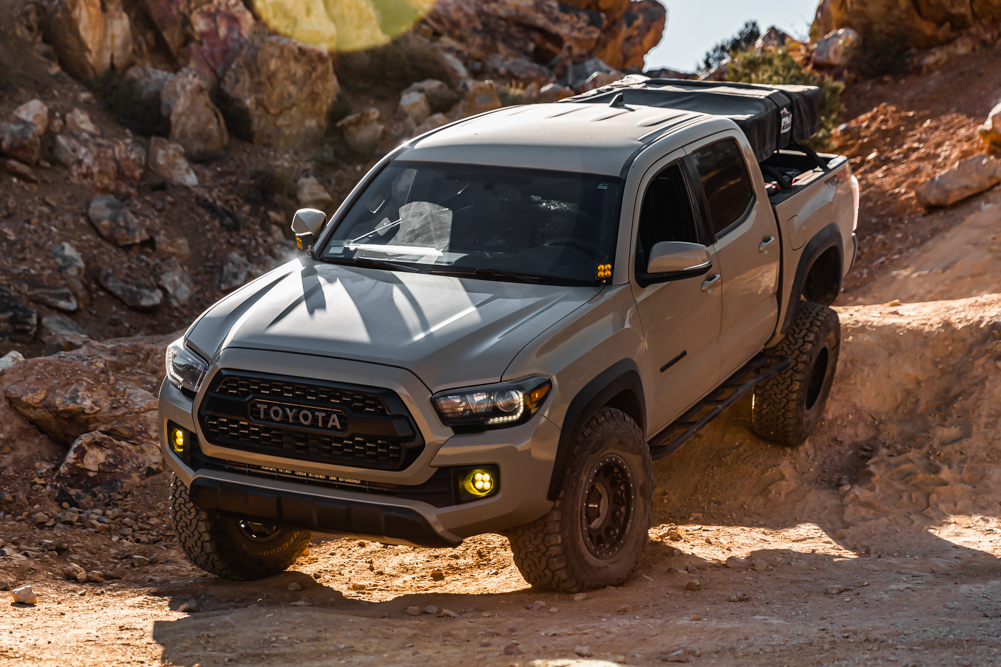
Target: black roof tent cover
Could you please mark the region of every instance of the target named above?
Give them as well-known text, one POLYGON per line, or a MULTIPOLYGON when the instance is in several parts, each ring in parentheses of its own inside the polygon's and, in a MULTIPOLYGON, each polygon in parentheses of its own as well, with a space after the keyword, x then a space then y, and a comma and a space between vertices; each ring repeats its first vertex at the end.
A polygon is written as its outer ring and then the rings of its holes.
POLYGON ((637 81, 632 76, 622 81, 567 100, 567 102, 594 103, 609 103, 619 94, 623 94, 624 105, 641 105, 683 110, 728 117, 735 121, 747 137, 759 162, 764 161, 774 153, 792 143, 806 140, 816 133, 819 126, 820 104, 820 89, 812 86, 768 85, 672 79, 648 79, 637 81))

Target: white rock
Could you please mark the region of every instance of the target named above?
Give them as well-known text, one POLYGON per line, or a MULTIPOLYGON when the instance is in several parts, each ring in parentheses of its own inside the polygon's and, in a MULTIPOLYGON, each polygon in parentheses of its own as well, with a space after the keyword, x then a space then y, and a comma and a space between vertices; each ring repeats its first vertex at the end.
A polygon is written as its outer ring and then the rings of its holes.
POLYGON ((424 93, 417 90, 403 93, 400 99, 400 107, 405 110, 417 126, 422 123, 431 115, 431 108, 428 99, 424 93))
POLYGON ((198 186, 197 177, 185 157, 185 148, 178 143, 159 137, 153 136, 150 141, 148 163, 151 169, 159 175, 176 184, 192 187, 198 186))
POLYGON ((0 358, 0 372, 3 372, 17 363, 24 360, 23 355, 17 351, 12 351, 0 358))
POLYGON ((100 133, 86 112, 78 108, 74 108, 66 117, 66 127, 70 132, 78 134, 89 134, 96 135, 100 133))
POLYGON ((14 117, 28 122, 34 126, 36 134, 40 137, 46 132, 49 124, 49 111, 47 106, 38 99, 34 99, 16 108, 14 112, 14 117))
POLYGON ((835 66, 843 66, 849 63, 861 44, 862 38, 857 32, 849 28, 842 28, 826 35, 818 41, 814 57, 814 63, 818 65, 835 66))

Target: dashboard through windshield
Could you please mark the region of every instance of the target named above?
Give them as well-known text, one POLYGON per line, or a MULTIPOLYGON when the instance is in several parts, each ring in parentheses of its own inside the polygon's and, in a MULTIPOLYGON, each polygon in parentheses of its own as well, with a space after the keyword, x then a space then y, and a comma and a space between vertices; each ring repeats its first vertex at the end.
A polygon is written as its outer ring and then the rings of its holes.
POLYGON ((617 230, 621 178, 593 174, 475 165, 398 161, 389 163, 362 193, 343 217, 319 256, 320 260, 388 269, 556 285, 594 285, 602 283, 603 265, 611 264, 617 230))

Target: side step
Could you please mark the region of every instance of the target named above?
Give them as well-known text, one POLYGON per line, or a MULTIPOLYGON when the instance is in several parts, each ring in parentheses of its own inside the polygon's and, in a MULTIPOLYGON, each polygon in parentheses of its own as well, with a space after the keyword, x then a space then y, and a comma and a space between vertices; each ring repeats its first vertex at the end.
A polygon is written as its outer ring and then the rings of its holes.
POLYGON ((748 393, 758 384, 789 368, 793 364, 790 357, 760 354, 735 373, 725 382, 649 441, 653 461, 664 458, 678 449, 728 408, 748 393))

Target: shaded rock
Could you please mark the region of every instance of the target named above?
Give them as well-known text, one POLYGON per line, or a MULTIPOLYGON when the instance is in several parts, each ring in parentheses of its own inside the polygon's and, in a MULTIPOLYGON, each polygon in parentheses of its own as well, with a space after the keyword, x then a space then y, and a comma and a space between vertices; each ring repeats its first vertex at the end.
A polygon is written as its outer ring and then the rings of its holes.
POLYGON ((105 239, 111 241, 120 246, 132 245, 147 240, 149 236, 141 222, 114 195, 103 195, 93 199, 88 208, 88 219, 105 239))
POLYGON ((16 351, 12 351, 0 358, 0 373, 12 367, 17 363, 25 359, 21 353, 16 351))
POLYGON ((193 293, 193 289, 190 277, 180 264, 172 259, 166 266, 164 271, 160 274, 158 282, 159 286, 166 292, 172 305, 177 306, 181 306, 188 302, 193 293))
POLYGON ((287 590, 294 592, 303 590, 300 584, 296 582, 292 582, 287 586, 287 590))
POLYGON ((330 55, 324 51, 312 48, 284 37, 259 34, 246 41, 220 84, 221 90, 228 100, 231 109, 227 112, 233 132, 257 143, 288 149, 309 149, 320 141, 327 129, 330 110, 337 98, 339 87, 330 55))
POLYGON ((23 341, 29 341, 34 338, 37 329, 38 319, 37 311, 20 302, 12 293, 0 287, 0 338, 5 339, 23 341))
POLYGON ((69 446, 84 434, 99 431, 118 439, 138 443, 158 443, 158 429, 156 416, 157 400, 154 394, 162 377, 163 352, 161 347, 141 342, 106 344, 91 343, 78 350, 21 361, 6 371, 0 379, 5 397, 18 413, 59 444, 69 446))
POLYGON ((368 108, 362 111, 352 114, 338 122, 336 126, 343 134, 348 146, 357 153, 364 156, 372 153, 378 145, 385 131, 385 126, 379 122, 380 112, 375 108, 368 108))
POLYGON ((555 83, 551 83, 541 88, 539 94, 538 103, 553 103, 566 98, 573 96, 574 92, 565 87, 555 83))
POLYGON ((173 73, 146 65, 137 65, 127 70, 124 75, 125 79, 134 82, 136 91, 141 98, 157 106, 161 105, 161 93, 165 85, 175 77, 173 73))
POLYGON ((19 120, 0 123, 0 153, 31 166, 35 165, 41 157, 41 143, 35 131, 35 126, 30 122, 19 120))
POLYGON ((556 77, 552 71, 525 58, 515 58, 505 57, 498 53, 493 53, 486 58, 483 65, 493 75, 507 79, 514 79, 525 83, 532 82, 542 85, 556 81, 556 77))
POLYGON ((51 354, 61 351, 71 351, 82 347, 91 341, 82 328, 74 321, 67 317, 59 315, 42 317, 42 339, 46 344, 46 351, 51 354))
POLYGON ((66 579, 72 581, 76 581, 80 583, 86 582, 87 573, 81 566, 75 563, 71 563, 63 568, 63 574, 66 579))
POLYGON ((451 110, 448 116, 454 120, 458 120, 501 108, 502 104, 498 96, 495 83, 491 80, 472 82, 464 99, 451 110))
POLYGON ((10 159, 2 159, 3 170, 10 175, 30 183, 36 183, 38 179, 33 169, 25 164, 16 160, 10 159))
POLYGON ((747 602, 751 599, 749 595, 745 593, 735 593, 729 597, 729 602, 747 602))
POLYGON ((731 556, 726 559, 726 567, 736 569, 748 569, 752 566, 752 562, 748 559, 732 556, 731 556))
POLYGON ((179 144, 160 137, 153 136, 150 140, 148 163, 152 171, 175 184, 193 187, 198 185, 198 180, 186 159, 184 147, 179 144))
POLYGON ((117 439, 101 432, 91 432, 83 435, 73 442, 62 464, 55 475, 54 481, 74 489, 89 489, 99 486, 115 488, 134 484, 144 477, 162 470, 163 462, 157 441, 150 441, 133 443, 117 439))
POLYGON ((431 114, 431 109, 429 101, 424 93, 416 90, 402 93, 400 100, 400 109, 404 110, 414 122, 415 126, 419 125, 425 121, 431 114))
POLYGON ((187 158, 198 161, 215 159, 224 155, 228 147, 228 133, 222 113, 212 102, 203 80, 191 69, 185 69, 166 82, 161 92, 161 112, 170 119, 170 139, 183 147, 187 158))
POLYGON ((401 96, 413 92, 422 93, 426 98, 433 113, 445 112, 450 109, 461 100, 462 96, 454 91, 445 83, 439 80, 431 79, 426 79, 410 85, 403 91, 401 96))
POLYGON ((986 122, 980 127, 979 132, 981 138, 987 145, 988 149, 996 151, 1001 149, 1001 102, 991 110, 986 122))
POLYGON ((72 178, 77 182, 87 183, 99 191, 114 194, 120 197, 127 197, 133 195, 144 171, 146 152, 142 146, 133 141, 106 140, 88 135, 77 135, 61 134, 56 137, 54 152, 59 162, 70 168, 72 178))
POLYGON ((165 230, 154 235, 155 252, 158 257, 176 258, 182 260, 188 258, 191 254, 190 246, 186 238, 178 234, 168 234, 165 230))
POLYGON ((72 133, 81 134, 91 134, 96 135, 100 133, 86 112, 78 108, 74 108, 71 112, 66 115, 66 129, 72 133))
POLYGON ((691 591, 697 591, 701 590, 701 585, 699 579, 691 579, 686 585, 686 590, 691 591))
POLYGON ((191 599, 182 604, 177 611, 184 613, 198 613, 201 609, 199 601, 196 599, 191 599))
POLYGON ((448 124, 452 121, 444 114, 440 113, 436 113, 428 117, 425 121, 415 128, 413 133, 415 137, 448 124))
POLYGON ((300 208, 314 208, 323 211, 328 211, 333 207, 334 201, 330 194, 326 191, 315 177, 309 176, 305 176, 300 178, 297 184, 297 197, 300 208))
POLYGON ((134 39, 130 20, 122 6, 122 0, 104 0, 106 26, 105 39, 110 56, 111 64, 116 73, 125 72, 134 62, 134 39))
POLYGON ((110 68, 122 72, 133 62, 133 35, 130 21, 119 0, 60 0, 55 6, 49 24, 48 33, 63 69, 76 79, 85 81, 102 74, 110 68))
POLYGON ((26 294, 29 300, 39 303, 54 309, 69 313, 76 312, 80 307, 72 291, 64 287, 54 287, 38 283, 29 283, 26 290, 26 294))
POLYGON ((227 292, 241 286, 246 282, 248 274, 251 268, 250 263, 240 254, 232 251, 223 264, 220 271, 218 282, 220 290, 227 292))
POLYGON ((580 88, 595 74, 599 73, 612 74, 617 73, 617 70, 607 64, 599 58, 595 57, 582 62, 575 63, 570 65, 564 78, 566 87, 576 90, 580 88))
POLYGON ((159 39, 169 50, 172 57, 176 58, 184 44, 185 38, 185 18, 182 12, 183 8, 187 7, 188 3, 175 0, 139 0, 138 4, 142 6, 151 21, 159 39))
POLYGON ((236 231, 240 229, 242 225, 242 221, 233 209, 227 206, 205 198, 200 198, 197 203, 205 210, 225 229, 232 231, 236 231))
POLYGON ((154 286, 140 280, 126 280, 109 270, 101 273, 99 277, 100 284, 110 293, 117 297, 126 305, 136 310, 145 311, 158 309, 162 302, 162 292, 154 286))
POLYGON ((255 25, 254 17, 241 0, 210 0, 190 13, 190 20, 196 42, 191 46, 192 60, 204 62, 219 80, 223 78, 236 58, 244 43, 252 33, 255 25))
POLYGON ((843 28, 832 32, 819 39, 813 57, 814 63, 818 65, 839 67, 848 65, 857 52, 861 45, 861 38, 857 32, 849 28, 843 28))
POLYGON ((771 26, 759 37, 755 43, 756 50, 773 49, 779 49, 792 42, 796 41, 787 33, 775 26, 771 26))
POLYGON ((989 156, 980 155, 964 160, 954 167, 917 186, 916 193, 918 203, 926 207, 938 207, 949 206, 966 198, 991 188, 1001 182, 1001 163, 989 156))
POLYGON ((49 124, 49 110, 47 106, 38 99, 34 99, 16 108, 13 114, 16 119, 31 123, 37 136, 42 137, 45 133, 49 124))
POLYGON ((404 141, 412 137, 416 131, 417 125, 407 111, 399 106, 390 123, 387 131, 390 137, 396 141, 404 141))
POLYGON ((85 264, 79 252, 68 242, 63 242, 53 246, 52 251, 53 255, 56 260, 58 268, 61 272, 76 276, 82 276, 85 271, 85 264))

